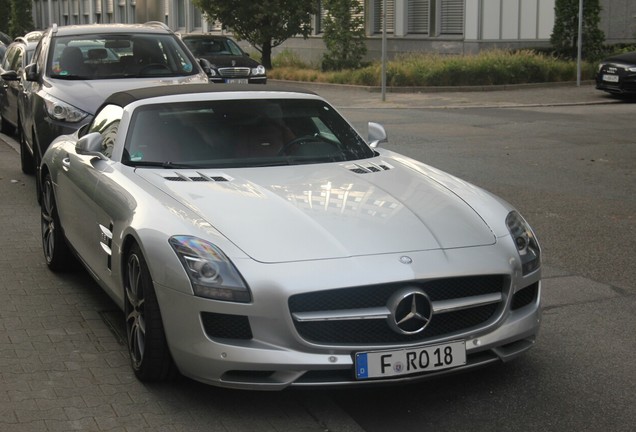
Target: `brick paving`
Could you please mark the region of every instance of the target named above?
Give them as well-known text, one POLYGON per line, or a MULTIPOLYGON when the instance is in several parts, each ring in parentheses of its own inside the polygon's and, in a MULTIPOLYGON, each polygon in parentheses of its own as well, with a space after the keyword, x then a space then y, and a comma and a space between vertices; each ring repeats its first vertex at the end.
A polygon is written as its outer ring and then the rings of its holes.
POLYGON ((48 271, 41 251, 39 207, 36 202, 34 178, 21 173, 18 153, 0 137, 0 333, 0 431, 209 431, 360 431, 360 427, 320 392, 294 390, 274 393, 235 391, 208 386, 180 377, 166 384, 146 385, 137 381, 132 372, 119 324, 124 319, 115 305, 83 270, 59 275, 48 271))

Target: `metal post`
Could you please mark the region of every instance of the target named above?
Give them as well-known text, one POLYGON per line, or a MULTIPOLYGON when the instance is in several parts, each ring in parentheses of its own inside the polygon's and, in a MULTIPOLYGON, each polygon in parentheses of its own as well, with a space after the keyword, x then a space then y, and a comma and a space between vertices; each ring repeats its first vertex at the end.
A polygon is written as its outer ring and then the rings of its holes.
POLYGON ((579 0, 579 7, 578 26, 578 30, 577 53, 577 87, 580 87, 581 83, 581 68, 582 46, 582 40, 583 18, 583 0, 579 0))
POLYGON ((387 7, 387 0, 383 0, 382 21, 383 21, 382 38, 382 52, 381 81, 381 85, 382 101, 384 102, 386 99, 386 54, 387 46, 386 48, 387 40, 387 25, 386 21, 387 17, 386 11, 387 7))

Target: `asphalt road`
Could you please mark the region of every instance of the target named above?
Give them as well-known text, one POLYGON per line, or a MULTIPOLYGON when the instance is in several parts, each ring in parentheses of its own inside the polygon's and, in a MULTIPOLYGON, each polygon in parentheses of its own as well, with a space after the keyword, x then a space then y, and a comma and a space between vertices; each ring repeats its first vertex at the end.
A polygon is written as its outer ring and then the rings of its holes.
POLYGON ((33 178, 20 174, 18 153, 0 141, 0 275, 0 430, 307 431, 632 431, 636 422, 636 369, 634 365, 636 314, 636 247, 636 104, 613 100, 590 89, 555 88, 492 92, 389 95, 386 102, 379 103, 379 95, 348 89, 324 87, 317 91, 327 97, 364 133, 368 120, 383 122, 390 136, 388 147, 452 173, 501 196, 519 208, 537 232, 543 251, 543 284, 544 316, 541 335, 535 347, 518 360, 473 372, 407 386, 338 390, 289 390, 277 393, 230 391, 206 386, 184 379, 160 386, 139 385, 131 374, 118 329, 119 316, 111 302, 84 272, 66 275, 50 275, 43 262, 39 244, 39 216, 33 178))
MULTIPOLYGON (((534 228, 542 245, 544 269, 543 296, 545 308, 542 332, 535 348, 526 356, 503 366, 408 387, 330 393, 332 398, 367 432, 392 430, 481 431, 633 431, 636 423, 636 370, 634 366, 636 307, 636 125, 634 118, 636 103, 617 103, 598 94, 600 104, 512 106, 452 107, 373 110, 373 116, 387 127, 391 142, 386 146, 454 174, 499 195, 518 207, 534 228)), ((360 108, 343 110, 361 132, 371 110, 360 108)))

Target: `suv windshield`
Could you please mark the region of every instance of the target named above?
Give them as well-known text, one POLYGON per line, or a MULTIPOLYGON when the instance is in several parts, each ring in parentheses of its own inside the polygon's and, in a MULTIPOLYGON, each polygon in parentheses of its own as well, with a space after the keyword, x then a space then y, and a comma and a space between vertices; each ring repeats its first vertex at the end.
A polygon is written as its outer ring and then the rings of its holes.
POLYGON ((159 76, 181 76, 197 74, 197 70, 191 58, 172 35, 144 34, 111 34, 105 35, 86 35, 57 37, 51 48, 52 50, 47 67, 48 75, 53 78, 64 79, 79 79, 83 80, 159 76))
POLYGON ((316 163, 354 160, 373 157, 375 153, 343 118, 329 105, 323 101, 303 99, 261 99, 257 100, 238 100, 208 101, 150 105, 135 109, 127 135, 123 162, 129 165, 141 166, 215 168, 222 167, 249 167, 316 163))

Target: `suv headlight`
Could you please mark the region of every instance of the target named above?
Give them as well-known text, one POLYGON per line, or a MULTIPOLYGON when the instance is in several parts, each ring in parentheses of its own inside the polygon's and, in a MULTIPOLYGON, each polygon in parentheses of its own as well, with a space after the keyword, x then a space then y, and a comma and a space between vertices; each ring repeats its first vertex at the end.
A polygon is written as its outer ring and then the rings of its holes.
POLYGON ((53 97, 48 94, 44 96, 45 109, 48 115, 53 119, 70 123, 77 123, 89 115, 89 114, 67 103, 53 97))
POLYGON ((251 72, 252 74, 253 75, 264 75, 266 74, 266 70, 264 66, 260 65, 256 66, 258 67, 252 68, 251 72))
POLYGON ((195 296, 213 299, 238 302, 251 302, 251 295, 247 286, 236 268, 220 249, 207 241, 191 236, 174 236, 169 239, 170 244, 179 258, 191 282, 195 296))
POLYGON ((524 276, 534 271, 540 267, 540 247, 532 230, 525 220, 521 216, 517 211, 511 211, 506 218, 506 223, 520 257, 522 265, 522 273, 524 276))

